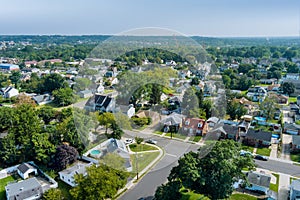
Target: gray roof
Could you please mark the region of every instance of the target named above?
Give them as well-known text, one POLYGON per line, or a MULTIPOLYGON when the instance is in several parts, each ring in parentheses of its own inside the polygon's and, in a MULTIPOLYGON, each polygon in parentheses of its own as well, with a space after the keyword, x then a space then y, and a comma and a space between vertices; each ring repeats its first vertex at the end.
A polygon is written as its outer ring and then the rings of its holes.
POLYGON ((292 144, 296 145, 300 145, 300 135, 292 135, 292 144))
POLYGON ((77 162, 77 163, 70 167, 69 167, 66 169, 58 173, 69 174, 83 174, 83 176, 86 172, 86 167, 93 165, 91 164, 93 163, 89 163, 77 162))
POLYGON ((173 125, 181 124, 182 120, 184 117, 183 115, 175 113, 170 114, 167 118, 166 118, 161 121, 162 124, 173 125))
POLYGON ((247 176, 249 183, 252 184, 264 187, 269 188, 270 185, 271 177, 270 175, 257 172, 249 172, 247 176))
POLYGON ((25 174, 27 170, 32 169, 37 169, 31 165, 27 163, 22 163, 24 164, 20 164, 17 168, 18 170, 24 174, 24 172, 25 174))
POLYGON ((300 179, 296 180, 293 180, 290 186, 292 190, 295 190, 300 191, 300 179))
POLYGON ((31 178, 30 178, 17 183, 8 184, 5 188, 6 190, 6 192, 9 198, 9 200, 13 199, 14 200, 20 200, 24 199, 37 195, 41 195, 43 191, 42 192, 42 187, 41 185, 35 177, 31 178))
POLYGON ((247 138, 250 138, 264 141, 271 142, 272 134, 273 133, 259 130, 249 129, 246 135, 247 138))
POLYGON ((284 127, 285 129, 300 130, 300 125, 289 123, 284 123, 284 127))
POLYGON ((210 122, 217 123, 219 120, 219 118, 215 117, 210 117, 207 121, 209 124, 210 122))

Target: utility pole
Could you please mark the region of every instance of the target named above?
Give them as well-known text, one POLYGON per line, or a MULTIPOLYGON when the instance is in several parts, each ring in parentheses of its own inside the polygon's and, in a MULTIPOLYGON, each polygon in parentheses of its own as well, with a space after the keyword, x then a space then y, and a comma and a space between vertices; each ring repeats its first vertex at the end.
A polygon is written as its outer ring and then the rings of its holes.
POLYGON ((136 159, 136 169, 137 177, 137 181, 139 178, 138 165, 138 157, 137 152, 135 153, 136 159))

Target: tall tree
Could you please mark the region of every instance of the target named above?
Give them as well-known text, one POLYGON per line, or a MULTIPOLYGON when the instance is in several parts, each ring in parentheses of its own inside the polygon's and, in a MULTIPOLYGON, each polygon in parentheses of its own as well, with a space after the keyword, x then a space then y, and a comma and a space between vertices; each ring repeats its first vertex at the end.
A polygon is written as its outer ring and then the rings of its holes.
MULTIPOLYGON (((208 148, 205 146, 200 148, 197 153, 193 152, 188 153, 178 160, 178 165, 171 170, 171 173, 168 178, 169 182, 169 186, 173 182, 180 182, 184 188, 189 189, 196 192, 196 193, 203 194, 213 199, 221 199, 228 198, 234 190, 232 186, 235 181, 242 179, 246 181, 246 177, 242 170, 244 167, 250 170, 254 169, 254 164, 253 159, 249 156, 240 156, 240 152, 241 148, 240 144, 231 140, 217 141, 205 157, 201 158, 202 148, 208 148)), ((160 187, 156 192, 161 194, 170 195, 165 189, 169 189, 169 187, 160 187)), ((168 199, 165 195, 163 199, 168 199)), ((178 186, 177 188, 182 188, 178 186)))
POLYGON ((53 93, 54 99, 54 103, 55 103, 60 106, 67 106, 71 104, 76 102, 77 97, 73 92, 71 88, 59 88, 61 89, 54 90, 53 93))
POLYGON ((60 171, 64 169, 69 165, 73 163, 77 160, 78 155, 79 155, 76 149, 76 148, 73 147, 68 145, 62 144, 64 145, 61 145, 56 148, 56 152, 54 156, 52 165, 55 170, 60 171))
POLYGON ((295 92, 295 85, 291 82, 284 82, 281 86, 281 88, 284 94, 286 94, 290 95, 295 92))
POLYGON ((83 174, 75 175, 75 181, 78 185, 70 190, 71 195, 75 200, 96 199, 102 200, 112 198, 116 195, 118 190, 125 186, 128 176, 127 172, 116 170, 118 169, 111 168, 105 165, 101 165, 97 167, 94 165, 87 169, 87 176, 81 175, 83 174))

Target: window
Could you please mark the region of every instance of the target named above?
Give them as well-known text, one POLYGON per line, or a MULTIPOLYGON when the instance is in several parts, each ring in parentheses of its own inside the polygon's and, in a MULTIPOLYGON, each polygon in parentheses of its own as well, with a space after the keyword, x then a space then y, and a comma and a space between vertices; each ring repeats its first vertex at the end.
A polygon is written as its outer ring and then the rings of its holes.
POLYGON ((190 125, 188 124, 190 123, 188 119, 186 122, 185 120, 185 125, 190 125))
POLYGON ((202 127, 202 123, 198 123, 198 128, 201 128, 202 127))

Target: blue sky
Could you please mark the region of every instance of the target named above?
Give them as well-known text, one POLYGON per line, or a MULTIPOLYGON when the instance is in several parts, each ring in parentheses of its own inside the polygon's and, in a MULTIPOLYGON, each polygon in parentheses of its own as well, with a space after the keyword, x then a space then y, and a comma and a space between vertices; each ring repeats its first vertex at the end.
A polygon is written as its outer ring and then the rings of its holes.
POLYGON ((6 0, 1 0, 0 25, 1 25, 0 34, 65 34, 69 35, 92 34, 117 34, 124 31, 135 28, 150 27, 159 27, 172 29, 187 35, 218 36, 298 36, 300 29, 300 0, 105 0, 6 0))

